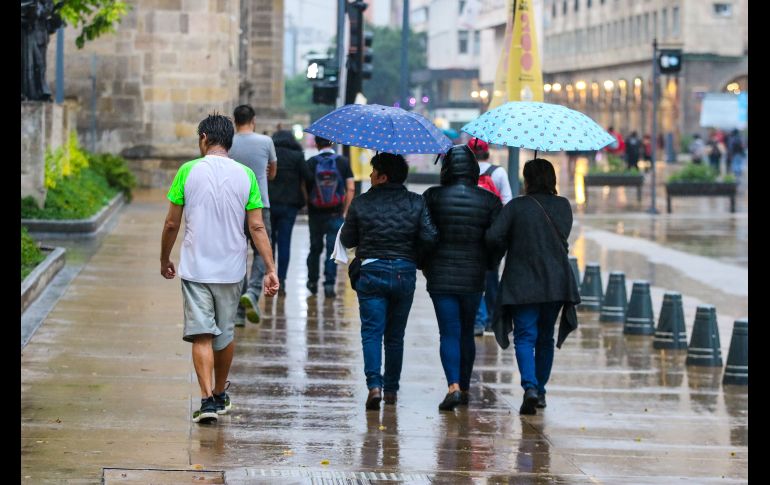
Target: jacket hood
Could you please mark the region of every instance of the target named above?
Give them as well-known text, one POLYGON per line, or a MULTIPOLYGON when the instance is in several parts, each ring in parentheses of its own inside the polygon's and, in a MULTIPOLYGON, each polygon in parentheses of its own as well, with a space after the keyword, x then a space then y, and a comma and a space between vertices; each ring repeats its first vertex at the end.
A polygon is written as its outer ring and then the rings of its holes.
POLYGON ((478 163, 475 156, 471 150, 467 145, 454 145, 447 153, 442 160, 442 165, 440 175, 440 181, 441 185, 450 185, 459 183, 467 185, 477 185, 480 173, 478 163))

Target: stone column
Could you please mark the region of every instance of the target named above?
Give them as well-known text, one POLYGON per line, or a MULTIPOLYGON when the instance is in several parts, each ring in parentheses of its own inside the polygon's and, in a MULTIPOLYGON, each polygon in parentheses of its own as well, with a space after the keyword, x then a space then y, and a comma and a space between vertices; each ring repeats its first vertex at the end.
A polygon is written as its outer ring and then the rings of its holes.
POLYGON ((46 128, 47 123, 46 116, 50 104, 36 101, 21 101, 21 197, 32 196, 41 207, 44 203, 46 195, 45 180, 45 152, 47 135, 46 128))

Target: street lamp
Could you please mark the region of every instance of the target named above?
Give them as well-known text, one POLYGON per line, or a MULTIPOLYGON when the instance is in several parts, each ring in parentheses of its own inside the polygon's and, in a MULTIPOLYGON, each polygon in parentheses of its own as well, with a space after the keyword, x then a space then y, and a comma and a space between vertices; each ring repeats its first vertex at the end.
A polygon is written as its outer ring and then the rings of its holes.
POLYGON ((479 97, 479 92, 475 90, 471 92, 471 97, 475 99, 479 97))
POLYGON ((614 82, 610 80, 605 80, 603 84, 604 86, 605 91, 609 92, 613 90, 614 86, 614 82))

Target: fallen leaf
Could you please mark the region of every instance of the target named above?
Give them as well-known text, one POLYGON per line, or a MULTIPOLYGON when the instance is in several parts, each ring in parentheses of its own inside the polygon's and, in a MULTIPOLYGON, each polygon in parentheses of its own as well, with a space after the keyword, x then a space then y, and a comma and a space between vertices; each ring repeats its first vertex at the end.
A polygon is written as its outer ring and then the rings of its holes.
POLYGON ((283 450, 283 454, 288 456, 289 455, 293 455, 293 451, 289 449, 285 449, 287 450, 283 450))
POLYGON ((380 425, 379 428, 380 431, 383 431, 387 429, 387 427, 383 425, 380 425))
POLYGON ((640 442, 643 440, 639 437, 638 437, 636 438, 635 439, 636 442, 640 442))
POLYGON ((191 467, 196 470, 201 470, 205 467, 201 464, 193 464, 191 467))
POLYGON ((330 463, 331 462, 327 459, 322 459, 324 460, 321 460, 320 464, 323 465, 329 465, 330 463))

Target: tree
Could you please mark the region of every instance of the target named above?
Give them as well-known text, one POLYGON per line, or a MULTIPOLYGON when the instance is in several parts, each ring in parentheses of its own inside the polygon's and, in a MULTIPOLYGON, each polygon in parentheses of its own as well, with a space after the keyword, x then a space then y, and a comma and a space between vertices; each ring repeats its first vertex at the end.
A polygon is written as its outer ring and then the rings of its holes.
POLYGON ((81 28, 81 32, 76 39, 77 48, 82 48, 87 40, 90 41, 105 33, 113 32, 116 25, 127 12, 130 7, 122 0, 62 0, 61 15, 66 23, 76 28, 81 28))
POLYGON ((321 105, 312 103, 312 97, 313 83, 302 73, 301 73, 285 80, 285 107, 288 114, 309 114, 311 122, 332 111, 335 107, 330 105, 321 105))
MULTIPOLYGON (((373 60, 373 67, 372 78, 364 81, 363 90, 369 104, 379 104, 390 106, 400 98, 400 75, 401 29, 397 29, 367 25, 366 29, 374 34, 372 46, 373 60)), ((408 63, 410 75, 416 71, 426 68, 426 33, 417 33, 410 31, 408 47, 408 63)))

